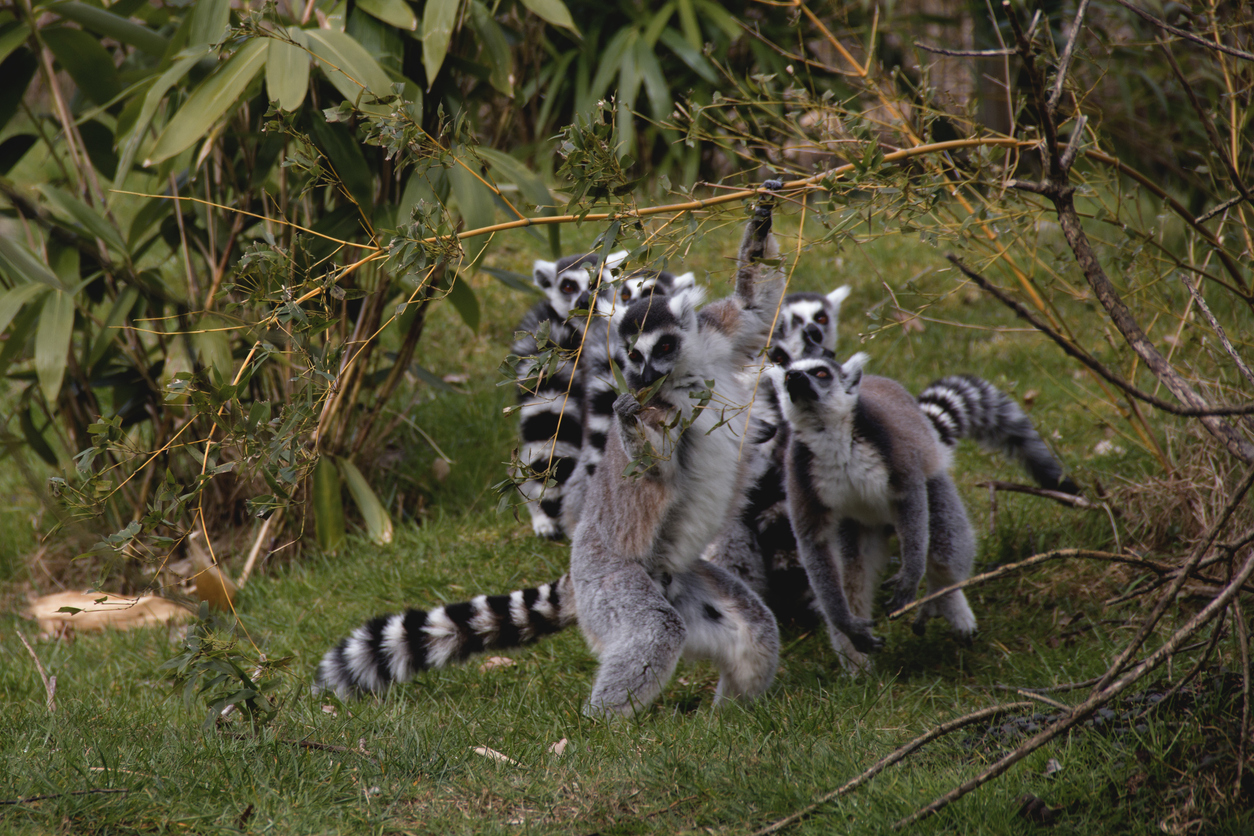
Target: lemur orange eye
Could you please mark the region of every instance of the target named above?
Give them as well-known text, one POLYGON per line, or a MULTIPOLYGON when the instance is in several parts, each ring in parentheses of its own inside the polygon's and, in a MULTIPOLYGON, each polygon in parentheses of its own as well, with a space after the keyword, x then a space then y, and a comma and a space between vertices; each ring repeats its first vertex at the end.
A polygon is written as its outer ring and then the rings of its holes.
POLYGON ((623 287, 620 295, 623 302, 629 302, 632 296, 630 288, 626 287, 623 287))
POLYGON ((813 373, 816 378, 825 380, 831 378, 831 374, 829 370, 825 368, 819 368, 813 373))
POLYGON ((577 282, 571 279, 564 279, 560 285, 561 292, 565 295, 571 295, 579 290, 579 286, 577 282))
POLYGON ((823 325, 828 324, 828 316, 824 313, 819 313, 815 318, 816 323, 823 325))
POLYGON ((640 363, 644 357, 639 350, 633 349, 627 355, 629 360, 633 363, 640 363))
POLYGON ((674 345, 672 341, 668 340, 662 340, 657 347, 657 354, 663 356, 669 354, 674 350, 674 345))

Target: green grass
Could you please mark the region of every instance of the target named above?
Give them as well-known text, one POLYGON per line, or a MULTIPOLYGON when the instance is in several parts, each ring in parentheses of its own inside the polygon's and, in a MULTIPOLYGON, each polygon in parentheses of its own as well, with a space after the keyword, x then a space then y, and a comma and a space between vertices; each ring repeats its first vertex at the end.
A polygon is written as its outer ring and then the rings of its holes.
MULTIPOLYGON (((188 710, 160 665, 178 653, 182 630, 151 629, 33 643, 48 673, 57 677, 56 711, 47 710, 43 685, 16 631, 33 638, 34 626, 11 611, 0 617, 0 800, 55 794, 57 798, 0 807, 0 831, 19 833, 747 833, 800 809, 938 722, 1018 696, 997 686, 1040 686, 1098 675, 1129 634, 1119 623, 1136 615, 1135 606, 1111 612, 1101 603, 1126 585, 1129 575, 1102 565, 1054 564, 977 588, 970 596, 982 630, 970 648, 954 643, 937 622, 920 638, 903 623, 879 625, 889 640, 872 673, 854 681, 842 675, 824 637, 786 631, 778 681, 753 705, 710 710, 716 674, 707 666, 682 666, 655 707, 634 720, 605 724, 581 716, 596 664, 575 629, 511 655, 516 664, 481 670, 478 663, 428 674, 382 698, 347 704, 307 693, 320 654, 367 617, 407 606, 426 606, 553 579, 567 567, 567 546, 535 540, 525 518, 499 512, 491 485, 502 479, 516 428, 501 412, 514 396, 495 371, 527 300, 485 277, 475 279, 486 321, 473 335, 447 305, 435 308, 417 361, 439 375, 466 375, 465 395, 420 389, 408 414, 454 461, 443 482, 431 470, 434 452, 415 430, 401 431, 402 452, 386 476, 418 523, 401 524, 389 548, 353 538, 338 554, 276 560, 240 592, 238 649, 244 657, 290 658, 277 718, 254 739, 238 716, 218 730, 202 731, 203 702, 188 710), (515 762, 498 762, 473 751, 476 746, 498 751, 515 762), (548 750, 563 738, 569 743, 560 758, 548 750)), ((898 377, 914 392, 942 373, 977 372, 1020 397, 1035 389, 1033 419, 1082 483, 1148 469, 1147 453, 1129 441, 1120 456, 1091 457, 1096 441, 1126 431, 1111 409, 1091 406, 1085 381, 1041 337, 1017 331, 1012 316, 988 300, 956 290, 939 251, 907 235, 805 254, 793 273, 793 289, 855 288, 842 317, 841 354, 853 351, 864 333, 874 372, 898 377), (889 321, 886 283, 905 310, 928 304, 922 333, 889 321)), ((1076 734, 1043 748, 994 783, 915 828, 919 833, 1014 834, 1037 827, 1015 816, 1024 792, 1064 809, 1054 834, 1161 832, 1158 823, 1205 819, 1208 833, 1249 833, 1253 816, 1200 791, 1190 803, 1177 776, 1200 761, 1201 730, 1164 719, 1123 738, 1076 734), (1051 757, 1063 770, 1045 777, 1051 757)), ((874 834, 982 769, 1002 751, 961 731, 928 747, 785 832, 874 834)), ((1011 465, 964 447, 955 470, 981 540, 981 569, 1055 547, 1114 545, 1107 517, 1070 511, 1033 497, 1002 494, 991 535, 988 495, 976 481, 1020 478, 1011 465)), ((726 288, 739 231, 733 221, 695 243, 685 264, 709 268, 717 295, 726 288)), ((520 234, 495 248, 496 265, 526 273, 538 250, 520 234)), ((596 229, 565 229, 568 251, 589 245, 596 229)))

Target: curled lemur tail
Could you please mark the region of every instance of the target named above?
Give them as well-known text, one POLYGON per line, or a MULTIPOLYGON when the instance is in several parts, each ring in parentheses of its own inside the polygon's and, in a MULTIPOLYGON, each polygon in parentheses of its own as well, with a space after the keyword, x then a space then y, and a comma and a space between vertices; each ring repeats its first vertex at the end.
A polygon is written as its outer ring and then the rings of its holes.
POLYGON ((342 698, 383 691, 394 681, 406 682, 421 671, 460 663, 483 651, 523 646, 576 623, 575 599, 569 575, 564 575, 555 582, 502 595, 480 595, 470 601, 433 608, 377 617, 358 628, 323 657, 316 674, 315 689, 333 691, 342 698))
POLYGON ((1080 493, 1079 487, 1072 479, 1063 476, 1063 468, 1047 447, 1027 416, 1014 401, 987 381, 977 377, 964 375, 945 377, 930 384, 917 398, 920 407, 931 421, 943 443, 952 448, 961 438, 969 438, 1020 463, 1036 482, 1044 488, 1074 494, 1080 493))

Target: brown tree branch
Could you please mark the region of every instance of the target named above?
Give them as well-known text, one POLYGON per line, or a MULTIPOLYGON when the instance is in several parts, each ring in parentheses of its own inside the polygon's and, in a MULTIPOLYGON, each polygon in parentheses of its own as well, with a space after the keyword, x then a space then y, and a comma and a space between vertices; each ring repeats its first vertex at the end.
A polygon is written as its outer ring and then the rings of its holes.
POLYGON ((1219 51, 1249 61, 1254 61, 1254 54, 1206 40, 1185 30, 1172 26, 1137 7, 1126 0, 1115 0, 1121 5, 1147 21, 1163 30, 1213 50, 1219 51))

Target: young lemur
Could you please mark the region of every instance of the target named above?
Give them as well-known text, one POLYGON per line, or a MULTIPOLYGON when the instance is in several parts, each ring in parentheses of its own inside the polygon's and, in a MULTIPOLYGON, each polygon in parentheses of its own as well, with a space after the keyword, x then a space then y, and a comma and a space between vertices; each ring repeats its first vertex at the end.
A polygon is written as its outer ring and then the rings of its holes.
MULTIPOLYGON (((970 377, 947 377, 931 385, 915 400, 897 381, 861 373, 869 356, 860 352, 842 365, 819 355, 799 360, 774 375, 791 433, 786 457, 788 506, 799 554, 833 642, 847 667, 855 670, 866 666, 865 654, 879 650, 884 642, 870 631, 873 596, 888 561, 888 535, 895 530, 901 546, 901 569, 889 582, 893 593, 887 608, 892 612, 914 600, 924 575, 931 592, 967 578, 977 549, 966 511, 948 471, 957 439, 969 437, 1021 461, 1038 482, 1048 488, 1077 492, 1021 410, 1003 393, 985 381, 970 377)), ((921 633, 928 618, 943 616, 959 636, 968 637, 976 631, 976 619, 960 589, 925 605, 914 622, 915 633, 921 633)))
POLYGON ((532 279, 547 297, 534 305, 520 322, 512 352, 519 360, 516 366, 520 420, 519 467, 512 472, 527 503, 536 535, 552 539, 562 537, 561 514, 563 487, 575 467, 584 435, 582 423, 583 395, 575 369, 575 356, 583 340, 589 316, 572 316, 572 310, 588 310, 601 283, 608 282, 627 254, 624 250, 608 256, 598 272, 599 255, 591 254, 566 256, 555 262, 536 260, 532 279))
POLYGON ((761 262, 779 257, 771 231, 771 204, 764 198, 748 224, 741 247, 734 295, 696 310, 702 295, 695 287, 665 298, 647 296, 631 303, 617 332, 626 357, 625 376, 632 387, 651 389, 644 405, 629 393, 615 401, 616 426, 587 492, 587 507, 573 536, 570 573, 553 584, 453 605, 378 618, 359 628, 321 660, 316 685, 347 696, 363 691, 379 691, 426 668, 443 666, 484 650, 523 644, 577 620, 601 664, 586 712, 593 715, 631 714, 650 703, 671 675, 680 656, 712 659, 721 672, 716 700, 760 695, 772 681, 778 660, 778 633, 774 618, 761 600, 731 573, 698 558, 729 514, 742 481, 738 457, 737 421, 724 420, 729 411, 746 407, 750 394, 743 371, 764 347, 783 283, 779 270, 761 262), (625 476, 629 465, 639 473, 625 476))

